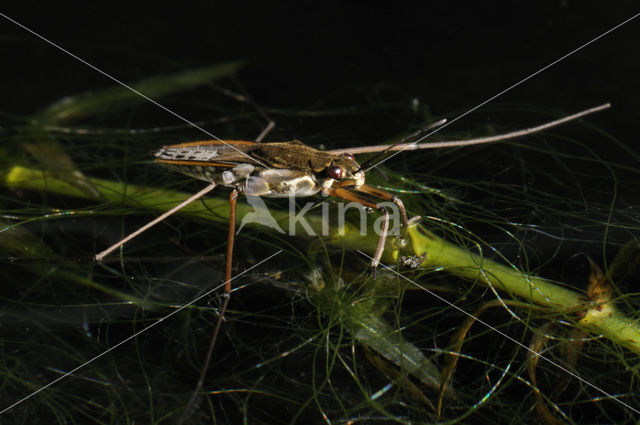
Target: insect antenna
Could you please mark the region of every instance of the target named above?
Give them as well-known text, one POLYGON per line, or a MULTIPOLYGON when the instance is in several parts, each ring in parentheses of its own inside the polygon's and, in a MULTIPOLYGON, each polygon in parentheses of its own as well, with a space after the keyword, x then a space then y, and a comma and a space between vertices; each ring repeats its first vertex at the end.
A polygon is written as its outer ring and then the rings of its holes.
MULTIPOLYGON (((611 107, 611 103, 605 103, 567 116, 532 127, 527 128, 497 135, 463 140, 453 140, 437 142, 417 143, 437 131, 438 129, 420 138, 416 142, 410 143, 405 143, 399 142, 395 144, 387 145, 370 146, 331 150, 330 152, 335 154, 348 153, 355 155, 360 154, 378 152, 431 149, 474 145, 490 143, 501 141, 509 140, 543 131, 609 108, 611 107)), ((450 124, 455 121, 449 121, 450 124)))
POLYGON ((385 149, 381 151, 376 155, 373 156, 363 163, 357 171, 360 171, 364 169, 371 163, 378 158, 385 155, 388 152, 394 147, 400 145, 407 143, 410 140, 414 140, 418 139, 425 133, 433 129, 440 127, 446 123, 447 119, 445 118, 429 124, 403 138, 396 143, 391 145, 387 145, 385 149))

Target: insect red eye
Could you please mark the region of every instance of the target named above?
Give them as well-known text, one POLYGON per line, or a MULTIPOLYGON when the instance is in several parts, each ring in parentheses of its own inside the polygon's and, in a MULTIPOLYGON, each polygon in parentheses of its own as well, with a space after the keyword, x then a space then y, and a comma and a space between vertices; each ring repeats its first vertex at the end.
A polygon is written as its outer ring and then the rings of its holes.
POLYGON ((328 174, 331 178, 336 179, 340 179, 343 177, 344 171, 342 167, 338 166, 333 166, 328 169, 328 174))
POLYGON ((354 156, 350 153, 345 153, 342 155, 352 161, 356 161, 355 160, 354 156))

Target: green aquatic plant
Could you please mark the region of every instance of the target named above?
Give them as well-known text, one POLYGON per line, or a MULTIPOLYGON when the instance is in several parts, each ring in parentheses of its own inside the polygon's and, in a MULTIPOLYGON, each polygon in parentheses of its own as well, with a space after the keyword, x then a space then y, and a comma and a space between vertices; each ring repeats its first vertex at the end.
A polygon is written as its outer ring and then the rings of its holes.
MULTIPOLYGON (((409 210, 425 218, 388 242, 383 260, 390 268, 372 279, 366 266, 377 245, 375 233, 361 234, 355 217, 340 230, 334 225, 325 238, 310 238, 299 224, 294 238, 253 224, 238 238, 236 287, 222 341, 193 420, 248 421, 252 423, 392 420, 407 423, 468 420, 492 422, 501 417, 509 419, 549 406, 543 420, 574 421, 591 410, 613 419, 633 416, 615 400, 634 406, 637 369, 631 365, 640 351, 640 328, 637 322, 637 296, 624 278, 608 279, 608 297, 591 296, 578 254, 600 248, 605 276, 611 268, 607 262, 638 230, 630 205, 614 205, 605 189, 591 184, 607 172, 621 192, 637 183, 636 169, 601 158, 570 135, 558 139, 582 153, 523 141, 489 149, 497 165, 484 181, 470 175, 448 176, 447 162, 484 172, 479 158, 461 151, 400 156, 382 177, 370 172, 372 184, 401 192, 409 210), (530 182, 521 190, 503 178, 522 167, 542 181, 554 181, 561 187, 574 183, 591 191, 576 200, 530 182), (538 363, 533 380, 526 377, 526 346, 534 347, 555 364, 538 363), (553 158, 566 177, 554 170, 526 168, 523 152, 546 159, 553 158), (469 323, 463 311, 491 316, 492 329, 469 323), (571 366, 561 351, 577 341, 585 341, 571 366), (564 368, 583 378, 560 390, 557 380, 570 380, 564 368), (250 267, 277 250, 286 251, 254 270, 250 267), (612 374, 584 373, 603 364, 613 369, 612 374), (431 154, 432 171, 417 165, 431 154), (534 340, 544 333, 548 348, 534 340), (556 272, 571 266, 576 273, 556 272), (589 236, 571 236, 572 229, 589 236), (494 331, 510 335, 516 344, 494 331)), ((220 284, 229 210, 225 193, 198 200, 100 265, 90 257, 152 215, 166 211, 192 194, 193 182, 163 173, 148 162, 145 152, 177 136, 169 129, 122 131, 95 126, 91 121, 75 128, 72 122, 142 105, 136 95, 123 88, 111 88, 65 100, 22 122, 6 137, 14 153, 3 160, 4 212, 0 242, 8 269, 3 297, 3 399, 16 401, 174 311, 178 314, 79 370, 5 414, 23 422, 46 415, 59 422, 91 418, 97 422, 173 422, 181 412, 196 379, 210 331, 217 317, 217 300, 187 303, 220 284)), ((226 109, 223 124, 233 133, 236 121, 256 125, 257 115, 247 104, 227 105, 226 91, 209 82, 232 74, 241 64, 233 63, 146 80, 138 87, 153 99, 204 84, 226 109)), ((276 201, 269 210, 277 222, 288 223, 289 209, 276 201)), ((637 262, 632 242, 622 260, 630 271, 637 262)), ((320 235, 323 224, 320 216, 309 214, 306 221, 320 235)), ((317 117, 341 117, 344 107, 317 111, 317 117)), ((299 118, 302 112, 264 108, 266 112, 299 118)), ((252 207, 238 203, 238 225, 252 207)), ((405 111, 403 99, 384 106, 405 111)), ((613 139, 591 128, 591 137, 613 139)))

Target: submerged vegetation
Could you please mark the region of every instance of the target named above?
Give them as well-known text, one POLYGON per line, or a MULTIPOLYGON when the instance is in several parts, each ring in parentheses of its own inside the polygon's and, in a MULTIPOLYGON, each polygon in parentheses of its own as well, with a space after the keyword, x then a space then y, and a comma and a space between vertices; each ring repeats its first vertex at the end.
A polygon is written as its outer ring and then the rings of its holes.
MULTIPOLYGON (((259 225, 249 226, 238 235, 234 265, 235 289, 194 422, 249 423, 511 423, 619 423, 631 421, 639 404, 637 359, 640 352, 639 298, 635 283, 640 254, 638 213, 630 195, 639 189, 638 170, 613 154, 614 149, 637 161, 637 154, 587 121, 503 145, 400 154, 367 175, 368 183, 399 193, 411 213, 424 218, 397 241, 390 238, 378 277, 371 277, 367 267, 378 238, 360 235, 357 225, 348 223, 341 237, 333 227, 328 238, 288 237, 259 225)), ((191 301, 221 285, 229 205, 226 192, 198 200, 99 264, 91 256, 199 189, 198 183, 153 166, 147 152, 163 144, 203 138, 187 125, 153 127, 156 112, 135 94, 120 86, 65 99, 31 118, 13 119, 3 136, 1 248, 3 257, 1 364, 3 409, 73 369, 66 378, 3 413, 16 423, 30 423, 47 416, 55 423, 173 423, 182 411, 197 378, 220 303, 216 292, 190 305, 191 301), (168 315, 173 315, 96 359, 90 360, 168 315), (116 127, 130 121, 142 123, 133 130, 116 127)), ((389 88, 376 99, 358 99, 359 90, 324 99, 313 108, 291 110, 262 107, 280 124, 271 139, 290 140, 289 126, 342 129, 331 138, 317 130, 295 129, 310 135, 303 141, 313 146, 343 140, 358 132, 347 125, 370 126, 393 141, 435 119, 427 107, 389 88), (352 109, 343 99, 364 105, 352 109)), ((231 63, 146 80, 134 87, 162 103, 180 102, 197 117, 216 117, 196 124, 231 139, 250 139, 265 125, 256 109, 228 78, 243 65, 231 63), (199 92, 170 98, 201 85, 199 92)), ((500 105, 490 111, 507 131, 555 118, 563 112, 520 105, 500 105)), ((272 216, 284 222, 289 214, 286 203, 270 201, 272 216)), ((500 132, 491 126, 481 125, 455 138, 500 132)), ((237 224, 252 207, 240 201, 237 224)), ((318 230, 322 224, 311 215, 307 221, 318 230)))

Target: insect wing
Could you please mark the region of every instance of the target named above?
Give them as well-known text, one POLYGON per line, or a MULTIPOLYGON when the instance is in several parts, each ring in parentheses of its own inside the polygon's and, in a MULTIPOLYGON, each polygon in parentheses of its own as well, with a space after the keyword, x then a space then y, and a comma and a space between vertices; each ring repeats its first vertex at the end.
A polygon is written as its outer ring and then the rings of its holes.
POLYGON ((253 158, 250 153, 258 147, 261 143, 242 141, 199 141, 166 146, 152 153, 155 160, 165 166, 190 177, 210 182, 219 180, 221 173, 221 169, 233 168, 241 164, 249 164, 248 166, 260 165, 259 161, 253 158))
POLYGON ((259 165, 259 162, 251 156, 251 152, 262 145, 256 142, 230 140, 228 141, 201 141, 184 143, 166 146, 152 153, 157 162, 165 164, 170 164, 190 166, 201 166, 232 167, 241 163, 246 163, 259 165))

